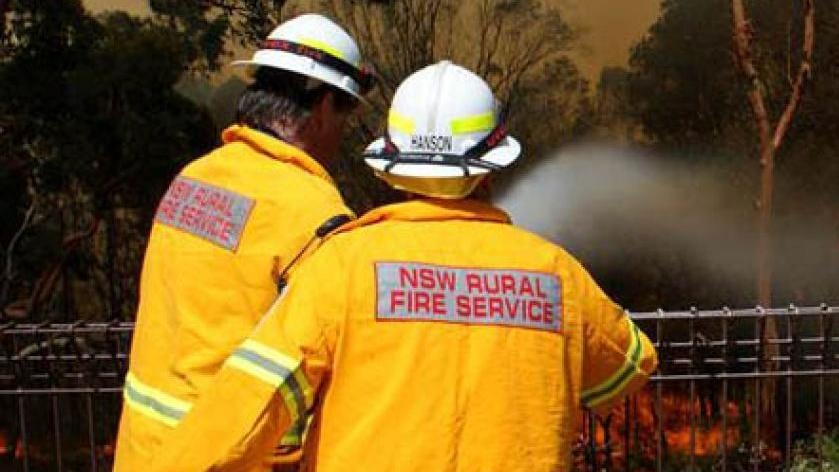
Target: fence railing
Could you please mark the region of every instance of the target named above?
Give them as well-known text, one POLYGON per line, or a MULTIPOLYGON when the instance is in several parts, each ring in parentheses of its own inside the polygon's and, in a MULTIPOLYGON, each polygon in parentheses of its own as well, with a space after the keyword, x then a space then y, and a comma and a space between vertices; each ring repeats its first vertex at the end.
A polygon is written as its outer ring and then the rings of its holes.
MULTIPOLYGON (((818 467, 833 460, 825 445, 832 440, 829 433, 839 425, 839 335, 834 328, 839 318, 839 307, 824 306, 765 309, 632 313, 633 320, 651 337, 659 352, 660 368, 643 391, 628 399, 607 418, 583 414, 574 455, 578 470, 690 470, 753 471, 786 470, 793 466, 808 466, 802 470, 837 470, 818 467)), ((79 470, 110 471, 133 324, 125 322, 102 323, 82 322, 71 324, 0 324, 0 471, 79 470)))
POLYGON ((0 471, 110 470, 121 401, 122 384, 127 368, 129 347, 134 323, 77 323, 69 324, 0 324, 0 471))
POLYGON ((824 305, 816 307, 791 307, 780 309, 760 309, 636 313, 632 318, 653 340, 659 355, 660 367, 645 390, 629 399, 608 418, 586 417, 578 450, 582 452, 581 468, 589 470, 686 470, 755 471, 786 470, 795 465, 805 470, 839 470, 839 457, 825 457, 826 442, 839 438, 827 436, 839 425, 836 410, 839 406, 839 336, 835 329, 839 308, 824 305), (828 461, 833 461, 831 469, 823 468, 828 461))

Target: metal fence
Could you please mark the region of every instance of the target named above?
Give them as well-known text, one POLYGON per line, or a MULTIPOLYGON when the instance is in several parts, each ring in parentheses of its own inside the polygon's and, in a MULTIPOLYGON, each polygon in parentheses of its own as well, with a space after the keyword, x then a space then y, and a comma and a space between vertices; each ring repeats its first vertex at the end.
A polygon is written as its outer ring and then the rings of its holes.
MULTIPOLYGON (((589 413, 582 416, 575 452, 576 468, 589 471, 674 470, 766 471, 773 470, 837 470, 839 457, 839 437, 830 433, 839 426, 839 335, 834 331, 839 307, 822 306, 763 309, 634 313, 632 317, 654 342, 659 352, 660 368, 643 391, 630 398, 605 419, 589 413)), ((70 324, 0 324, 0 471, 52 471, 111 470, 123 380, 126 370, 133 323, 78 323, 70 324)))
POLYGON ((797 470, 839 470, 839 444, 834 430, 839 425, 836 410, 839 406, 839 337, 834 329, 839 313, 839 308, 823 305, 818 307, 790 307, 782 309, 761 309, 638 313, 631 316, 654 342, 659 354, 659 369, 645 390, 631 398, 606 419, 587 414, 578 446, 580 468, 586 470, 701 470, 746 471, 797 470))
POLYGON ((77 323, 69 324, 0 324, 0 471, 53 471, 110 470, 121 401, 122 382, 127 369, 129 346, 134 323, 77 323))

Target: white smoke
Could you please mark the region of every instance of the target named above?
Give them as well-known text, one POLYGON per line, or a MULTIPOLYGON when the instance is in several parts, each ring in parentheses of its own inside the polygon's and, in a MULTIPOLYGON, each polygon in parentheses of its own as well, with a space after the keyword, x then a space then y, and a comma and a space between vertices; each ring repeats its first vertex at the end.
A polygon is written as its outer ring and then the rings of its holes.
POLYGON ((696 166, 686 167, 668 159, 613 145, 589 143, 569 146, 533 168, 511 186, 496 203, 510 213, 515 223, 556 242, 574 252, 595 254, 598 260, 608 265, 627 264, 627 251, 664 251, 738 282, 750 280, 754 271, 754 208, 750 206, 749 189, 738 189, 721 174, 696 166))

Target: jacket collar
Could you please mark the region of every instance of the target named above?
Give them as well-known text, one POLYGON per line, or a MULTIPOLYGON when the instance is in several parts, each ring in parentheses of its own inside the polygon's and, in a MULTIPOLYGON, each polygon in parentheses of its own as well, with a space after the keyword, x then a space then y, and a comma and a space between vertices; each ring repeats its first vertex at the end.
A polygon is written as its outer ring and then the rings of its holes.
POLYGON ((222 139, 224 143, 239 141, 243 142, 257 149, 272 159, 292 164, 310 173, 326 180, 334 185, 332 178, 324 168, 317 161, 302 150, 270 135, 242 125, 233 125, 222 131, 222 139))
POLYGON ((335 233, 348 231, 354 228, 370 225, 389 220, 409 221, 473 220, 495 222, 506 224, 511 222, 510 217, 502 210, 489 204, 476 200, 467 199, 463 200, 419 199, 384 206, 374 209, 357 219, 344 225, 335 233))

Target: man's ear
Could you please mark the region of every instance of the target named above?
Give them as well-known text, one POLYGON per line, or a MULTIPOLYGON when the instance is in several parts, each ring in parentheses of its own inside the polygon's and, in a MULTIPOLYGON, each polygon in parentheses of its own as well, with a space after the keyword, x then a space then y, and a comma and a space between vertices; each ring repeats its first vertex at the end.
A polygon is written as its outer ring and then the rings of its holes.
POLYGON ((310 115, 306 125, 313 131, 317 131, 324 126, 324 119, 332 113, 333 103, 332 91, 327 90, 320 94, 312 106, 310 115))

